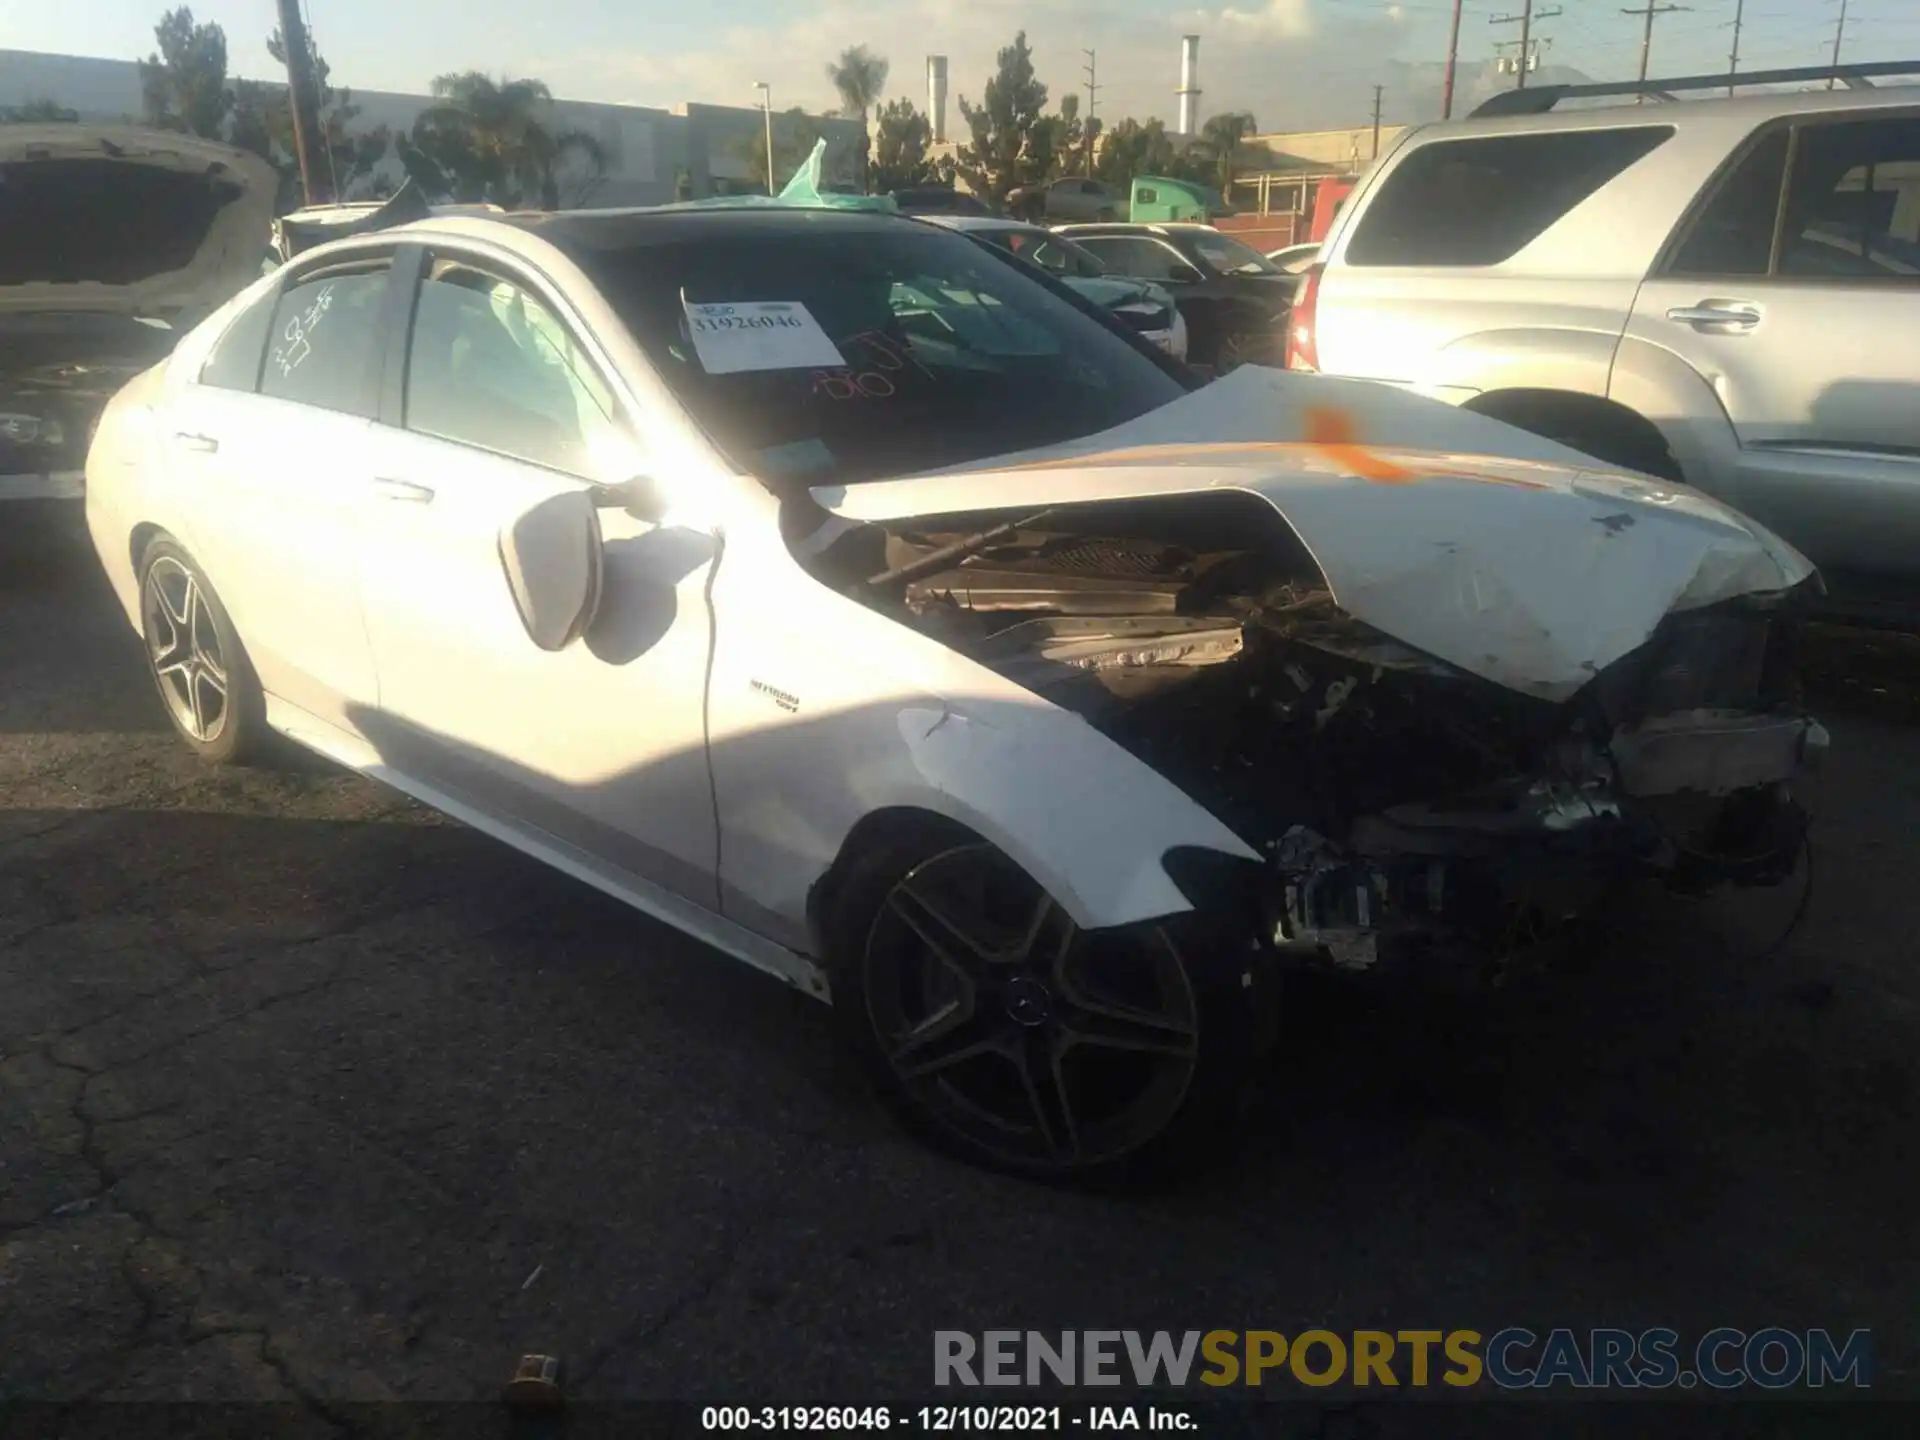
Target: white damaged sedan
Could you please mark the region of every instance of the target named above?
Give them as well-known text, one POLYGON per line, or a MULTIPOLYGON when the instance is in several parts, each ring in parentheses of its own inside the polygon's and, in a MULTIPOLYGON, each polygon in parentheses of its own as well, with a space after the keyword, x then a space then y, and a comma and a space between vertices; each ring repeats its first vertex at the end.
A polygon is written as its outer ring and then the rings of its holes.
POLYGON ((1165 1160, 1226 1131, 1255 1068, 1262 975, 1283 960, 1377 969, 1496 949, 1649 876, 1686 889, 1779 883, 1798 861, 1805 820, 1789 789, 1827 740, 1793 702, 1790 643, 1812 568, 1778 538, 1702 495, 1625 473, 1456 408, 1370 385, 1248 368, 1205 388, 1020 263, 928 223, 826 209, 675 209, 430 220, 323 245, 247 289, 111 402, 87 465, 91 536, 182 740, 212 760, 246 757, 273 731, 377 778, 832 1004, 891 1104, 924 1134, 972 1159, 1052 1179, 1165 1160))

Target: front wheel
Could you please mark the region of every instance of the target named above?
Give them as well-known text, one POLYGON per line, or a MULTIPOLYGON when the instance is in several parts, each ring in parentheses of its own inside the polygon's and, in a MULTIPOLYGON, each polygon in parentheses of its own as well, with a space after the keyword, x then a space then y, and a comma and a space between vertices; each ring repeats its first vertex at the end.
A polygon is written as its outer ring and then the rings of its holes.
POLYGON ((149 670, 174 729, 184 743, 203 758, 218 763, 240 762, 257 754, 266 734, 263 692, 223 605, 191 558, 176 542, 163 538, 152 543, 143 554, 141 569, 141 620, 149 670))
POLYGON ((836 902, 835 1009, 885 1101, 915 1132, 965 1159, 1048 1181, 1084 1181, 1190 1169, 1224 1150, 1249 1087, 1258 1033, 1243 960, 1189 954, 1167 926, 1152 924, 1098 932, 1080 931, 1050 895, 995 847, 967 836, 948 835, 885 847, 856 864, 836 902))

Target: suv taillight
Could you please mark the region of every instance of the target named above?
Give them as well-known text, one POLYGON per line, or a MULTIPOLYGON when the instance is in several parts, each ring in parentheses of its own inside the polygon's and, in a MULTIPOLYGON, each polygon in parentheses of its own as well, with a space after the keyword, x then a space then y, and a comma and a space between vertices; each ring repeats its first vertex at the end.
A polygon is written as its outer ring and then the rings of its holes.
POLYGON ((1315 330, 1317 301, 1322 266, 1316 263, 1305 271, 1290 313, 1285 350, 1285 367, 1292 370, 1319 371, 1315 330))

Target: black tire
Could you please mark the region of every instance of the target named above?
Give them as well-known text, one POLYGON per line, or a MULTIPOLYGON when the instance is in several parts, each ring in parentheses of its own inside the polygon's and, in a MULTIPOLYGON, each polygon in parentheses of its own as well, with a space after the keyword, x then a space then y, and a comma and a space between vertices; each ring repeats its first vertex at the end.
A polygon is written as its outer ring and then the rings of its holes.
POLYGON ((915 1135, 970 1163, 1051 1183, 1098 1186, 1159 1184, 1198 1173, 1231 1153, 1270 1032, 1259 1009, 1250 943, 1194 947, 1198 924, 1177 940, 1172 927, 1144 926, 1117 932, 1076 932, 1043 890, 1000 852, 958 826, 931 821, 907 834, 897 834, 850 861, 832 895, 825 926, 836 1021, 889 1111, 915 1135), (914 969, 951 976, 895 902, 909 894, 923 921, 936 912, 921 900, 929 892, 947 902, 960 892, 944 886, 976 866, 986 891, 999 890, 978 915, 1007 900, 1017 915, 1036 904, 1033 936, 1043 936, 1048 958, 985 966, 1000 979, 952 986, 968 993, 960 1023, 937 1029, 953 999, 918 991, 924 1018, 913 1024, 911 1007, 897 1002, 914 969), (1031 1104, 1010 1103, 999 1118, 1029 1116, 1025 1128, 993 1121, 984 1095, 1023 1092, 1031 1104), (1154 985, 1179 999, 1170 1009, 1132 1001, 1154 985), (1053 1084, 1035 1083, 1025 1061, 1045 1052, 1053 1084), (944 1067, 918 1076, 907 1073, 917 1056, 944 1067), (914 1037, 932 1029, 941 1037, 916 1048, 914 1037), (1062 983, 1036 981, 1044 966, 1062 983), (1090 972, 1101 976, 1091 995, 1086 983, 1090 972), (971 1032, 997 1037, 971 1044, 971 1032), (957 1060, 934 1053, 944 1043, 957 1060), (1100 1039, 1083 1033, 1090 1020, 1100 1039))
POLYGON ((141 629, 149 670, 169 720, 182 742, 204 760, 218 764, 247 763, 264 752, 268 737, 263 690, 229 616, 206 577, 185 550, 169 537, 158 537, 146 547, 139 562, 141 629))

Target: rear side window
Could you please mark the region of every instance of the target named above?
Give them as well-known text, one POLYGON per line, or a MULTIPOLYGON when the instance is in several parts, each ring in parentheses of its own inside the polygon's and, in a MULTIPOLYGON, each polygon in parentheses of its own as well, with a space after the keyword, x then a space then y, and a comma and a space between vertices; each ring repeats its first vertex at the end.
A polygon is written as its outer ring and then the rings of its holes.
POLYGON ((265 396, 371 418, 376 414, 380 364, 381 308, 391 262, 383 260, 328 269, 296 279, 283 290, 274 309, 267 353, 259 388, 265 396))
POLYGON ((206 359, 198 376, 199 384, 223 389, 250 392, 256 390, 267 337, 274 313, 276 294, 271 291, 240 312, 218 339, 206 359))
POLYGON ((1629 128, 1571 131, 1441 141, 1417 149, 1387 176, 1346 247, 1345 260, 1355 266, 1489 266, 1509 260, 1576 206, 1672 136, 1672 126, 1641 126, 1629 128))

